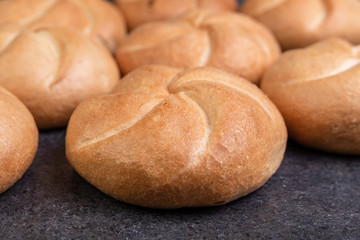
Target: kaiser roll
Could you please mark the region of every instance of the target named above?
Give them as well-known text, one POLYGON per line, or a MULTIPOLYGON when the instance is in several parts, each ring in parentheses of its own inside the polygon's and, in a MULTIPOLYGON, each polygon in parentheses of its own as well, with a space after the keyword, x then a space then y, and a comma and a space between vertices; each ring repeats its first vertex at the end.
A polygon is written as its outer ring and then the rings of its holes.
POLYGON ((323 39, 330 37, 339 37, 344 38, 353 43, 360 43, 360 0, 247 0, 242 8, 242 12, 251 16, 262 22, 273 31, 283 49, 288 49, 304 47, 323 39))
POLYGON ((179 16, 196 9, 201 9, 213 11, 225 10, 232 11, 236 10, 237 4, 237 0, 114 0, 120 8, 124 15, 126 19, 129 28, 133 28, 144 23, 152 21, 168 20, 179 16))
POLYGON ((30 31, 11 24, 0 25, 0 85, 6 88, 24 102, 34 116, 36 122, 40 128, 51 128, 65 126, 72 112, 80 101, 87 97, 95 94, 108 92, 115 86, 119 79, 119 73, 116 63, 109 52, 100 44, 87 38, 81 34, 66 28, 45 28, 30 31))
POLYGON ((73 168, 85 179, 105 193, 119 200, 136 205, 154 208, 171 208, 209 206, 224 204, 252 192, 261 186, 272 176, 279 166, 283 158, 287 137, 285 125, 281 116, 277 109, 257 87, 246 80, 219 70, 207 67, 191 69, 183 72, 174 68, 150 65, 139 68, 125 77, 111 94, 91 98, 81 103, 72 116, 68 127, 66 139, 66 155, 73 168))
POLYGON ((297 141, 307 146, 337 153, 352 154, 360 154, 360 49, 341 39, 328 39, 304 49, 286 52, 266 73, 261 84, 262 89, 277 106, 283 115, 291 137, 297 141))
POLYGON ((85 34, 93 37, 103 43, 108 48, 113 51, 116 49, 118 42, 122 39, 125 34, 125 23, 122 15, 116 8, 106 1, 100 0, 14 0, 2 0, 0 3, 0 24, 14 22, 22 26, 33 27, 37 28, 47 26, 63 26, 70 27, 85 34))
POLYGON ((34 158, 37 149, 38 141, 38 131, 32 115, 24 105, 14 96, 11 93, 0 87, 0 193, 2 193, 12 186, 15 182, 19 180, 31 164, 34 158))
POLYGON ((154 22, 143 25, 136 29, 126 38, 121 42, 116 53, 117 59, 121 70, 125 73, 129 72, 142 65, 149 64, 163 64, 174 67, 187 68, 201 66, 207 66, 216 67, 241 76, 255 83, 257 83, 264 72, 268 67, 278 57, 280 52, 278 44, 270 32, 264 27, 246 16, 240 14, 227 12, 215 13, 196 11, 176 21, 162 22, 154 22))

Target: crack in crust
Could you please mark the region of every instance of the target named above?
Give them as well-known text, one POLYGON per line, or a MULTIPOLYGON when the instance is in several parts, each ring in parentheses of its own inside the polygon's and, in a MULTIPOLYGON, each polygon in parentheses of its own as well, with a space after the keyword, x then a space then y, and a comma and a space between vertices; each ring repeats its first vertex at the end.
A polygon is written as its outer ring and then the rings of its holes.
POLYGON ((176 88, 180 88, 184 87, 185 84, 187 84, 195 82, 201 83, 202 82, 216 84, 220 85, 224 87, 230 88, 230 89, 239 93, 251 99, 257 103, 265 112, 272 120, 273 118, 273 117, 269 109, 254 95, 250 93, 250 92, 240 88, 237 86, 233 84, 227 82, 221 81, 223 82, 216 82, 203 79, 192 79, 186 81, 181 84, 177 85, 176 88))
POLYGON ((51 89, 56 85, 60 83, 64 78, 61 74, 63 69, 63 65, 62 62, 64 50, 62 49, 61 49, 60 45, 62 45, 56 37, 51 32, 44 30, 40 30, 35 33, 39 37, 41 37, 47 41, 49 47, 55 55, 57 60, 57 66, 55 71, 53 75, 53 79, 51 80, 49 85, 49 89, 51 89))
POLYGON ((8 49, 18 40, 25 34, 32 34, 39 38, 45 39, 49 48, 56 57, 55 58, 57 62, 57 67, 49 84, 49 89, 53 88, 56 84, 60 83, 64 78, 61 75, 63 69, 62 63, 63 51, 60 50, 61 47, 59 45, 61 44, 56 37, 51 32, 41 29, 38 30, 33 32, 27 32, 27 30, 21 29, 19 29, 21 30, 14 33, 6 40, 4 44, 0 49, 0 56, 8 49))
MULTIPOLYGON (((52 0, 47 3, 44 7, 44 8, 39 10, 39 11, 34 13, 31 17, 22 21, 21 20, 21 24, 26 26, 30 26, 40 20, 45 16, 59 4, 61 3, 61 0, 52 0)), ((70 3, 75 6, 82 12, 83 12, 86 17, 88 21, 87 20, 88 23, 86 27, 83 31, 83 33, 88 35, 89 33, 90 35, 93 30, 95 25, 95 17, 92 11, 90 11, 82 1, 66 0, 70 3)))
POLYGON ((190 97, 186 95, 187 94, 182 92, 178 95, 183 98, 185 101, 190 102, 195 106, 196 106, 205 123, 207 124, 205 128, 206 130, 205 136, 202 141, 198 149, 187 165, 183 168, 175 175, 168 181, 160 185, 154 186, 153 190, 154 189, 169 184, 174 181, 190 168, 194 167, 200 163, 204 155, 205 157, 208 147, 208 145, 211 133, 212 125, 210 120, 206 112, 202 106, 200 104, 190 97))
POLYGON ((265 40, 257 34, 254 34, 252 30, 247 26, 244 24, 241 25, 243 29, 248 35, 258 46, 264 54, 269 62, 270 62, 272 57, 271 58, 271 54, 272 56, 269 44, 267 44, 263 41, 265 40))
MULTIPOLYGON (((250 2, 249 7, 246 6, 244 11, 251 15, 251 16, 258 17, 274 10, 278 7, 288 2, 288 0, 275 0, 271 1, 268 0, 260 2, 260 0, 256 6, 256 2, 255 5, 254 3, 255 9, 250 2)), ((326 0, 317 0, 317 1, 320 5, 321 11, 317 16, 317 18, 307 27, 308 31, 313 31, 322 27, 325 23, 329 16, 330 11, 333 7, 332 5, 332 1, 326 0)))
POLYGON ((8 91, 2 87, 0 87, 0 90, 1 94, 4 94, 12 98, 13 100, 15 98, 13 94, 12 94, 8 91))
POLYGON ((153 112, 167 100, 166 96, 164 99, 160 100, 156 103, 154 107, 153 107, 149 110, 143 113, 141 113, 131 121, 124 126, 120 126, 109 131, 104 135, 100 137, 87 141, 79 145, 77 148, 79 150, 88 146, 99 143, 108 139, 120 133, 133 127, 144 119, 153 112))
POLYGON ((282 4, 288 1, 289 0, 272 0, 274 1, 268 0, 264 0, 266 1, 262 1, 262 3, 258 5, 258 7, 249 13, 252 15, 257 16, 258 16, 263 14, 276 8, 282 4))
POLYGON ((94 12, 89 11, 89 9, 79 1, 69 0, 70 2, 76 6, 84 13, 88 20, 88 26, 84 29, 84 33, 88 35, 89 34, 93 31, 95 24, 95 17, 93 13, 94 12))
POLYGON ((21 30, 13 34, 6 40, 4 45, 0 49, 0 57, 8 49, 18 40, 24 35, 28 34, 33 35, 37 38, 40 38, 46 41, 49 48, 54 55, 57 63, 57 67, 49 84, 49 89, 53 88, 56 85, 61 82, 65 78, 61 76, 64 71, 63 60, 65 50, 61 47, 67 44, 65 44, 52 33, 52 32, 45 29, 40 29, 36 31, 32 32, 28 32, 28 30, 21 29, 21 30))
MULTIPOLYGON (((203 140, 201 145, 196 153, 197 156, 200 156, 205 154, 207 149, 208 141, 209 140, 212 128, 212 123, 207 113, 203 107, 196 101, 189 96, 185 95, 187 94, 183 92, 181 92, 177 95, 189 103, 196 107, 200 115, 206 124, 206 128, 205 126, 206 131, 205 136, 203 140)), ((195 165, 193 161, 190 165, 195 165)))
MULTIPOLYGON (((168 42, 175 41, 193 33, 198 31, 199 30, 192 26, 190 28, 185 31, 183 31, 179 27, 179 31, 173 32, 175 31, 169 31, 169 27, 171 29, 173 28, 167 23, 159 23, 160 25, 155 27, 160 27, 162 31, 157 31, 155 35, 155 36, 159 36, 157 40, 155 41, 150 39, 150 43, 146 42, 147 39, 141 38, 141 44, 129 44, 129 46, 121 48, 121 52, 133 52, 140 51, 157 47, 168 42)), ((153 28, 145 27, 138 30, 141 31, 146 32, 149 34, 153 32, 153 28)), ((134 30, 136 35, 136 30, 134 30)))
POLYGON ((335 69, 331 72, 327 74, 325 74, 319 77, 314 78, 310 78, 304 79, 302 78, 290 80, 281 84, 283 86, 293 85, 294 84, 305 83, 309 82, 322 80, 327 78, 334 77, 340 75, 344 73, 360 66, 360 60, 356 59, 349 59, 348 61, 344 62, 344 64, 335 69))
POLYGON ((210 36, 209 31, 205 30, 204 30, 207 34, 207 38, 208 42, 206 52, 205 50, 199 64, 200 67, 206 66, 210 60, 212 55, 212 50, 213 46, 211 37, 210 36))
POLYGON ((0 58, 2 54, 13 44, 21 37, 22 33, 21 31, 18 31, 10 35, 10 37, 4 42, 2 46, 0 46, 0 58))
POLYGON ((51 0, 53 1, 49 1, 47 5, 42 9, 41 9, 36 13, 30 17, 30 18, 23 21, 22 24, 26 25, 30 25, 36 21, 40 19, 44 16, 60 2, 60 0, 51 0))
POLYGON ((359 58, 359 62, 360 60, 360 46, 356 46, 358 47, 353 47, 352 52, 353 56, 357 58, 359 58))
POLYGON ((319 28, 325 23, 327 19, 331 8, 330 7, 330 3, 326 0, 319 0, 318 2, 320 3, 322 8, 322 12, 319 14, 318 19, 317 18, 309 28, 311 30, 315 30, 319 28))
MULTIPOLYGON (((258 7, 251 9, 246 9, 248 10, 250 15, 257 17, 271 11, 289 1, 287 0, 265 0, 260 3, 260 0, 258 5, 254 5, 258 7)), ((310 29, 315 29, 321 26, 325 21, 328 15, 331 8, 331 3, 333 2, 326 0, 317 0, 322 6, 323 11, 322 12, 319 16, 319 17, 310 27, 310 29)))

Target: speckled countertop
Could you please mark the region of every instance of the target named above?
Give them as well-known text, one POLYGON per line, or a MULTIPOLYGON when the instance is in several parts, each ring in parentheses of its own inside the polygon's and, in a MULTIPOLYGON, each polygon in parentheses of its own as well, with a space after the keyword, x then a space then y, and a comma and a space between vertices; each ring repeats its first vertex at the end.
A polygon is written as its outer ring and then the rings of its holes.
POLYGON ((335 155, 308 149, 290 141, 282 164, 279 170, 262 188, 248 196, 224 206, 209 208, 183 209, 168 211, 153 210, 133 206, 116 201, 97 190, 75 173, 66 161, 64 143, 66 131, 62 130, 41 132, 39 148, 34 163, 18 183, 0 196, 0 239, 170 239, 360 239, 360 157, 335 155))
POLYGON ((119 202, 103 194, 80 177, 69 165, 65 157, 65 129, 40 133, 39 149, 33 164, 20 181, 0 196, 0 239, 328 239, 360 239, 360 157, 335 155, 305 148, 290 141, 282 164, 278 172, 259 190, 245 197, 224 206, 209 208, 183 209, 168 211, 153 210, 137 207, 119 202))

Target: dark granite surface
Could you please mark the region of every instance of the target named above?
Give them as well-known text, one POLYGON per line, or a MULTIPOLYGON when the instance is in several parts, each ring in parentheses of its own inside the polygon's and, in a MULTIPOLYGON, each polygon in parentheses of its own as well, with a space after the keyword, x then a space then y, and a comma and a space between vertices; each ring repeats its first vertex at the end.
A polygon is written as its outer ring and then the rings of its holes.
POLYGON ((64 145, 65 129, 40 133, 39 150, 33 164, 20 181, 0 196, 0 239, 355 239, 360 239, 360 157, 335 155, 304 148, 290 141, 281 169, 262 188, 250 195, 224 206, 210 208, 184 209, 168 211, 152 210, 133 206, 119 202, 105 195, 90 185, 72 170, 66 160, 64 145))
POLYGON ((360 239, 360 157, 335 155, 305 148, 293 142, 289 142, 284 161, 279 170, 262 188, 250 195, 224 206, 209 208, 183 209, 168 211, 146 209, 118 202, 97 190, 75 173, 66 161, 64 145, 65 129, 41 133, 38 153, 33 164, 20 181, 0 196, 0 239, 170 239, 355 239, 360 239))

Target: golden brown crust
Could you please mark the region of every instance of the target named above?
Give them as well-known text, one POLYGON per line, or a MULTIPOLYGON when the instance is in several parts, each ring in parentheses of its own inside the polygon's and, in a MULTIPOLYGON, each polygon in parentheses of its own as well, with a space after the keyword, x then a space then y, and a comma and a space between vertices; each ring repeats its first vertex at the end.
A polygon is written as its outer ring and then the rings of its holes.
POLYGON ((337 39, 328 39, 304 49, 286 52, 266 73, 261 83, 261 88, 277 106, 283 115, 291 137, 304 145, 328 151, 349 154, 360 154, 360 54, 359 47, 355 47, 343 40, 337 39))
POLYGON ((142 65, 149 64, 162 64, 174 67, 185 68, 200 66, 207 66, 216 67, 241 76, 255 83, 258 82, 263 73, 272 62, 279 56, 280 50, 276 40, 266 28, 244 15, 233 13, 214 13, 199 11, 195 11, 175 21, 163 22, 154 22, 143 25, 136 29, 126 38, 121 42, 116 53, 120 68, 122 72, 127 73, 142 65))
POLYGON ((19 180, 33 161, 37 149, 38 139, 38 132, 33 117, 23 104, 14 96, 11 93, 0 87, 0 168, 0 193, 2 193, 12 186, 15 182, 19 180))
POLYGON ((152 21, 157 21, 168 20, 173 18, 178 17, 186 13, 196 9, 200 9, 212 11, 235 11, 237 7, 237 3, 236 0, 117 0, 115 1, 123 13, 126 19, 128 25, 130 29, 145 23, 152 21))
POLYGON ((245 80, 217 69, 209 68, 196 68, 185 71, 163 66, 152 65, 139 68, 125 77, 111 94, 96 97, 83 101, 73 114, 69 123, 66 139, 66 154, 70 163, 79 174, 102 191, 119 200, 133 204, 155 208, 170 208, 208 206, 224 204, 247 194, 262 186, 280 165, 286 145, 287 134, 283 120, 277 109, 257 87, 245 80))
POLYGON ((360 43, 360 0, 247 0, 242 8, 242 12, 251 16, 262 22, 273 31, 283 49, 288 49, 304 47, 323 39, 330 37, 340 37, 346 39, 351 42, 356 44, 360 43))
POLYGON ((52 128, 66 125, 72 112, 80 101, 89 96, 110 91, 118 83, 119 75, 117 66, 111 55, 102 45, 87 38, 69 29, 63 28, 46 28, 33 31, 24 30, 15 25, 0 25, 0 85, 6 88, 22 100, 32 113, 37 123, 40 128, 52 128))
POLYGON ((6 23, 13 22, 25 27, 33 28, 57 26, 66 26, 91 36, 102 43, 113 52, 116 49, 119 41, 124 37, 126 29, 124 20, 120 12, 108 2, 101 0, 14 0, 5 0, 0 2, 0 25, 6 23))

